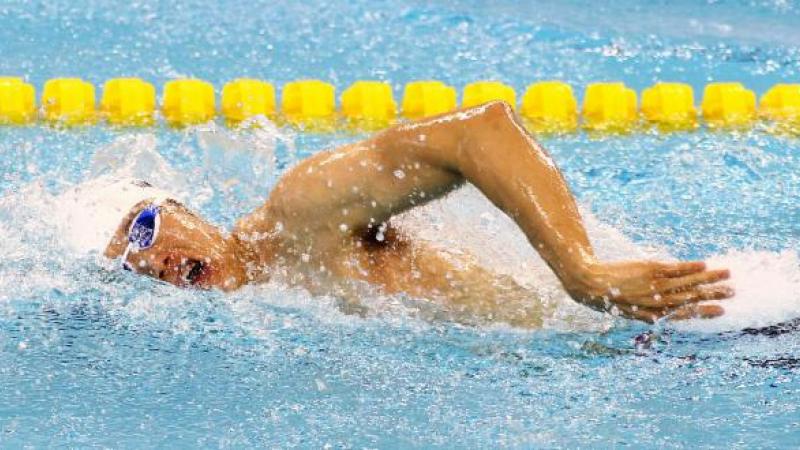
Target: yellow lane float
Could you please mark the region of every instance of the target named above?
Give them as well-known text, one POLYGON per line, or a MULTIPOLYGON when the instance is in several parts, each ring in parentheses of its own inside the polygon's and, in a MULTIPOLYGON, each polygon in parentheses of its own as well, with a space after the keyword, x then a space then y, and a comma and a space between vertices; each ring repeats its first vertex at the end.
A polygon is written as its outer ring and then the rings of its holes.
POLYGON ((492 101, 501 100, 506 102, 516 109, 516 94, 513 88, 500 82, 494 81, 480 81, 466 85, 463 92, 462 107, 466 108, 492 101))
MULTIPOLYGON (((776 84, 763 94, 757 107, 755 93, 738 82, 712 82, 705 86, 698 116, 692 86, 684 83, 658 82, 642 91, 641 106, 637 108, 637 93, 621 82, 591 83, 587 85, 580 112, 572 87, 564 81, 538 81, 527 87, 518 106, 513 87, 497 81, 478 81, 464 86, 461 107, 470 107, 499 99, 518 109, 525 124, 533 131, 541 133, 563 133, 575 131, 581 123, 584 129, 594 132, 630 132, 636 130, 641 119, 661 131, 692 130, 703 124, 709 128, 740 129, 754 125, 757 118, 767 122, 768 130, 795 133, 800 131, 800 83, 776 84)), ((165 123, 181 127, 213 121, 219 113, 228 126, 235 126, 256 115, 299 126, 308 131, 333 131, 339 126, 352 130, 376 130, 392 125, 399 114, 412 121, 457 109, 456 89, 438 80, 418 80, 405 84, 400 112, 394 100, 391 84, 383 81, 358 80, 342 92, 339 114, 337 113, 336 88, 330 83, 312 79, 288 82, 283 86, 280 111, 277 106, 276 89, 269 82, 241 77, 225 84, 221 93, 221 109, 217 111, 214 86, 206 81, 194 79, 172 80, 164 83, 160 107, 165 123)), ((44 82, 38 116, 41 120, 60 125, 94 124, 99 116, 111 125, 148 126, 156 124, 156 87, 140 78, 114 78, 105 82, 98 113, 95 108, 95 87, 81 78, 56 78, 44 82)), ((35 87, 18 77, 0 77, 0 125, 18 125, 32 123, 38 118, 35 87)))
POLYGON ((749 125, 756 118, 756 101, 754 92, 745 88, 740 82, 717 82, 708 84, 705 88, 701 107, 703 117, 710 128, 737 128, 749 125))
POLYGON ((697 127, 697 112, 694 105, 694 96, 692 87, 688 84, 659 82, 643 91, 641 110, 642 114, 647 121, 663 131, 692 129, 697 127))
POLYGON ((408 82, 405 87, 402 103, 402 108, 403 116, 409 119, 413 120, 445 113, 456 109, 456 90, 452 87, 440 81, 430 80, 408 82))
POLYGON ((77 125, 90 124, 96 122, 95 97, 95 89, 93 85, 79 78, 58 78, 45 81, 41 102, 43 118, 49 122, 61 125, 77 125))
POLYGON ((630 130, 638 123, 637 98, 636 93, 621 82, 605 82, 601 83, 592 83, 587 86, 583 104, 583 113, 584 127, 589 130, 594 131, 625 132, 630 130))
POLYGON ((11 77, 0 77, 0 124, 6 124, 21 125, 30 123, 35 119, 36 114, 35 88, 30 84, 24 82, 21 78, 11 77))
POLYGON ((796 125, 800 124, 800 84, 779 84, 774 86, 763 95, 760 102, 759 111, 760 115, 766 119, 773 121, 785 121, 796 125))
POLYGON ((306 128, 324 131, 332 129, 335 112, 335 87, 331 84, 318 80, 302 80, 288 83, 284 85, 282 99, 282 113, 289 122, 296 125, 301 125, 306 128))
POLYGON ((274 86, 264 81, 253 79, 237 79, 228 83, 223 87, 222 96, 222 114, 229 125, 237 125, 243 121, 255 116, 274 117, 276 113, 276 98, 274 86))
POLYGON ((357 81, 344 91, 341 98, 342 115, 353 125, 362 129, 378 129, 387 127, 395 121, 397 107, 393 95, 391 87, 388 83, 377 81, 357 81))
POLYGON ((100 108, 103 115, 110 124, 114 125, 137 126, 145 126, 154 124, 155 120, 156 93, 153 85, 138 78, 117 78, 107 81, 104 85, 100 108))
POLYGON ((195 79, 180 79, 167 82, 164 87, 162 106, 162 113, 168 125, 179 127, 204 123, 214 119, 216 112, 216 107, 214 89, 212 85, 206 81, 195 79))
POLYGON ((570 85, 560 81, 544 81, 529 85, 522 99, 521 114, 535 132, 556 133, 562 133, 574 131, 577 127, 578 121, 577 102, 570 85))

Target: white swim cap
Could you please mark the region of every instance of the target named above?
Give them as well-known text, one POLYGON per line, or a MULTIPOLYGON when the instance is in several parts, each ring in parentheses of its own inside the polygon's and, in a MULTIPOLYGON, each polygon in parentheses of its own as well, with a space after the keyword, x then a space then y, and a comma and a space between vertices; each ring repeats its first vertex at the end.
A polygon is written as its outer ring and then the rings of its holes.
POLYGON ((168 198, 176 199, 176 197, 143 181, 130 178, 121 179, 110 176, 102 176, 80 184, 58 196, 55 215, 63 242, 74 248, 75 252, 100 253, 104 252, 122 221, 132 208, 144 200, 152 199, 159 204, 168 198))

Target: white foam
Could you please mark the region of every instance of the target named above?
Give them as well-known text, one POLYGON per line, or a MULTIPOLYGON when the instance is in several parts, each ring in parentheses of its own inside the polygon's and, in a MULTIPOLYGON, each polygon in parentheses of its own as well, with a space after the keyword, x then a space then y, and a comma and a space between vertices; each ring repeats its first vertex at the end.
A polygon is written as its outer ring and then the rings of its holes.
POLYGON ((92 158, 89 175, 90 179, 105 177, 117 179, 133 178, 143 180, 158 186, 164 183, 168 184, 169 191, 181 199, 191 199, 195 206, 205 203, 213 194, 210 188, 171 166, 168 162, 157 150, 157 140, 154 134, 148 132, 121 135, 111 143, 96 150, 92 158))
POLYGON ((233 197, 230 191, 237 190, 239 194, 236 200, 254 208, 264 201, 271 186, 275 183, 276 149, 279 144, 283 144, 291 160, 295 155, 295 136, 291 131, 278 128, 274 123, 261 116, 255 116, 242 123, 239 129, 232 131, 210 124, 194 129, 197 140, 197 145, 203 152, 205 176, 220 195, 233 197))
POLYGON ((800 259, 795 249, 778 252, 737 250, 721 255, 714 256, 708 259, 709 267, 730 269, 732 278, 725 283, 735 289, 736 294, 733 298, 719 302, 725 309, 725 316, 711 320, 694 320, 676 324, 678 328, 699 331, 722 331, 742 329, 748 327, 761 327, 770 325, 800 317, 800 259))

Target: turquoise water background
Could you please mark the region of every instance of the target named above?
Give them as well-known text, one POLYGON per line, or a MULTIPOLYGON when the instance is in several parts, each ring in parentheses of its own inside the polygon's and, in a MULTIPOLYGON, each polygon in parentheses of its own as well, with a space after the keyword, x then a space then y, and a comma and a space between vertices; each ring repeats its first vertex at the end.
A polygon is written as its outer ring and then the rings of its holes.
MULTIPOLYGON (((92 258, 75 256, 62 246, 47 217, 50 196, 90 176, 93 155, 113 145, 162 155, 187 193, 199 194, 193 206, 223 226, 259 203, 279 175, 299 158, 357 136, 237 132, 210 125, 189 130, 50 129, 38 126, 0 130, 0 447, 37 447, 493 448, 665 447, 670 448, 792 448, 800 439, 800 333, 796 326, 755 330, 800 318, 800 271, 798 267, 800 139, 761 132, 649 134, 598 138, 581 135, 543 138, 590 218, 590 231, 604 253, 618 257, 635 257, 651 247, 681 258, 705 258, 732 268, 738 296, 723 320, 651 327, 589 312, 572 304, 525 250, 525 241, 475 190, 468 190, 409 219, 435 240, 461 242, 497 270, 507 269, 538 288, 559 310, 542 331, 515 330, 501 325, 477 327, 421 319, 414 303, 373 293, 364 297, 374 312, 363 317, 343 314, 334 300, 272 283, 228 295, 182 291, 108 268, 92 258), (635 348, 634 337, 649 330, 657 333, 651 348, 635 348)), ((80 76, 99 86, 111 76, 139 76, 160 86, 172 77, 197 76, 220 86, 233 78, 251 76, 281 84, 299 78, 322 78, 342 89, 359 78, 391 81, 398 99, 405 81, 435 77, 458 87, 479 79, 500 79, 522 92, 531 81, 556 78, 571 83, 580 97, 587 82, 621 80, 639 91, 657 80, 690 82, 698 96, 708 81, 741 81, 760 95, 775 83, 800 81, 800 5, 781 1, 583 2, 414 2, 350 0, 319 3, 231 1, 202 2, 10 1, 0 5, 0 74, 23 76, 39 89, 48 77, 80 76)))

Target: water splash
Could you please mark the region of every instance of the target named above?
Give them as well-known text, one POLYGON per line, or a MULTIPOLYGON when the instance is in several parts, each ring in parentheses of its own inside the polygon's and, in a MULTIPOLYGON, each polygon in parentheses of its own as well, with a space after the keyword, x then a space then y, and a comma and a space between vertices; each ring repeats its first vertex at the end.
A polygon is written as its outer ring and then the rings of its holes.
POLYGON ((699 321, 678 325, 679 329, 714 332, 720 331, 737 330, 749 327, 760 328, 800 317, 800 259, 795 249, 788 249, 780 252, 737 250, 708 258, 708 264, 712 267, 723 267, 731 270, 731 278, 727 283, 735 289, 736 295, 731 299, 719 302, 726 310, 725 315, 715 320, 699 321))
MULTIPOLYGON (((468 186, 444 199, 406 213, 398 219, 398 224, 412 234, 438 247, 476 259, 480 264, 498 273, 511 276, 534 292, 537 298, 531 299, 554 307, 545 322, 545 327, 573 331, 604 331, 615 325, 614 319, 590 310, 572 301, 551 272, 512 221, 489 203, 477 189, 468 186)), ((95 151, 89 172, 92 177, 115 175, 168 180, 178 192, 192 191, 194 202, 201 205, 211 198, 210 190, 232 178, 258 181, 244 194, 256 199, 264 197, 275 178, 275 146, 281 143, 293 147, 293 138, 265 122, 259 127, 238 133, 200 127, 186 133, 196 138, 207 162, 203 192, 191 187, 191 178, 170 164, 159 152, 156 136, 149 133, 125 134, 95 151), (247 166, 238 166, 230 162, 249 158, 259 162, 247 166)), ((0 230, 6 237, 0 249, 8 257, 0 276, 0 284, 7 299, 29 295, 47 286, 69 292, 92 286, 101 290, 108 287, 86 278, 98 276, 98 270, 116 270, 102 259, 84 259, 70 254, 56 228, 63 203, 38 181, 0 198, 0 230)), ((675 326, 698 331, 717 331, 767 325, 800 316, 800 300, 795 294, 800 286, 800 262, 794 251, 772 252, 740 250, 714 256, 709 261, 710 265, 731 268, 733 277, 730 283, 737 291, 737 297, 724 303, 728 313, 722 318, 710 321, 691 321, 675 326)), ((321 317, 339 317, 342 312, 336 300, 313 297, 309 294, 287 294, 290 290, 279 282, 217 299, 222 303, 249 305, 253 309, 287 307, 287 300, 303 309, 315 310, 321 317)), ((666 249, 634 242, 616 228, 600 222, 585 205, 582 210, 590 236, 600 256, 612 260, 635 259, 674 259, 666 249)), ((370 317, 393 321, 397 317, 435 317, 439 314, 415 301, 401 296, 386 296, 364 287, 363 293, 370 317)), ((150 312, 170 309, 162 296, 173 297, 177 293, 170 287, 163 287, 141 299, 131 302, 125 309, 145 316, 150 312)), ((176 309, 205 294, 181 291, 176 309)), ((115 287, 115 292, 126 292, 127 277, 117 277, 122 284, 115 287)))

